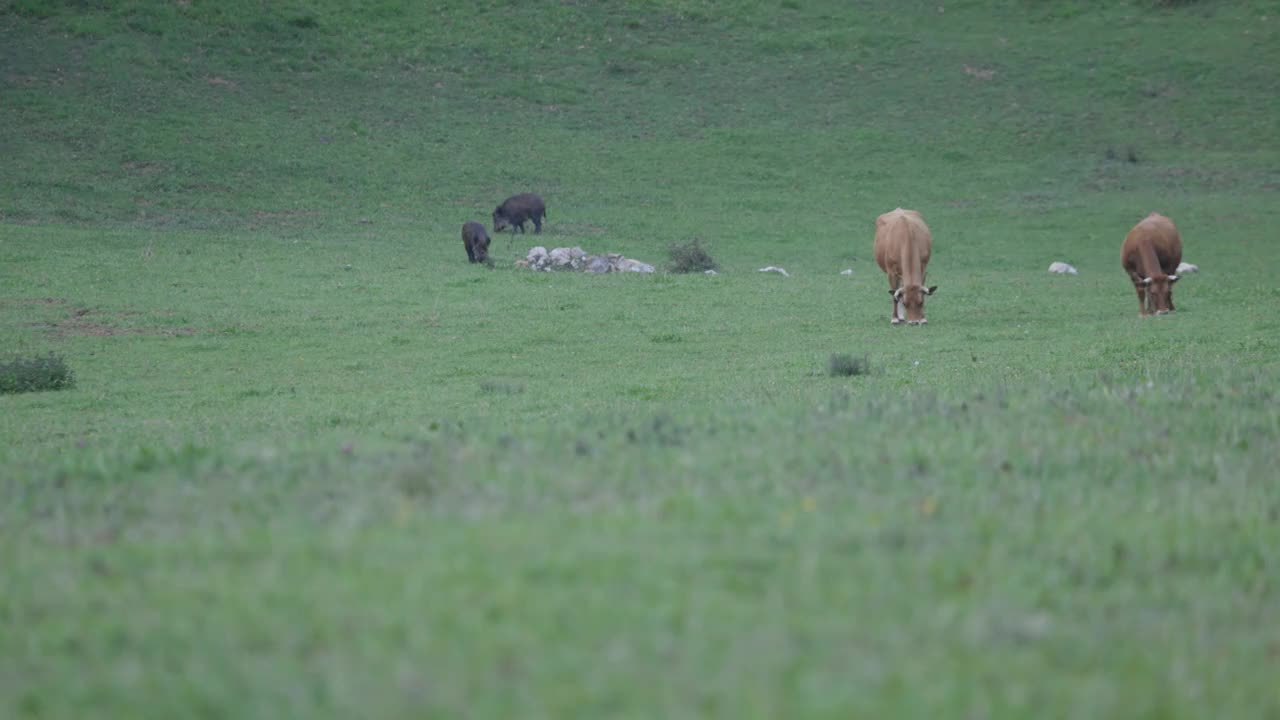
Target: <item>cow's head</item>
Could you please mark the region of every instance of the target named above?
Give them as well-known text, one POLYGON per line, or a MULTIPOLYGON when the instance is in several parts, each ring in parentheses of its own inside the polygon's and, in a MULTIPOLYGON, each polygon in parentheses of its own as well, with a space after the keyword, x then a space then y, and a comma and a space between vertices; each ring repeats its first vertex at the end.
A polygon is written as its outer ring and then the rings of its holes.
POLYGON ((1147 314, 1163 315, 1175 310, 1172 300, 1172 285, 1180 278, 1176 275, 1166 275, 1160 274, 1149 277, 1142 278, 1139 282, 1145 290, 1145 310, 1147 314))
POLYGON ((889 292, 896 302, 896 309, 894 323, 896 324, 904 321, 911 325, 920 325, 928 323, 924 315, 924 305, 925 297, 931 295, 937 290, 937 286, 908 285, 889 292))
POLYGON ((505 229, 512 227, 505 214, 502 209, 502 206, 498 206, 495 210, 492 216, 494 232, 500 232, 505 229))

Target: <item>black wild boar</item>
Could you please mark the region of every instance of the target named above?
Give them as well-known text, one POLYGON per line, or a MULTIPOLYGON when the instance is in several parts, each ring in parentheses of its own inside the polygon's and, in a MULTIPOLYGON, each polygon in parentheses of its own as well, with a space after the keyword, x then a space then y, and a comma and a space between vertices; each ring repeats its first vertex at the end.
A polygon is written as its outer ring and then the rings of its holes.
POLYGON ((467 221, 462 228, 462 238, 470 263, 488 263, 488 250, 490 239, 485 228, 481 223, 474 221, 467 221))
POLYGON ((545 203, 538 195, 530 193, 522 193, 510 197, 495 209, 493 216, 493 225, 495 233, 508 228, 519 228, 520 232, 525 232, 524 222, 531 219, 535 227, 535 233, 541 233, 541 222, 546 213, 545 203))

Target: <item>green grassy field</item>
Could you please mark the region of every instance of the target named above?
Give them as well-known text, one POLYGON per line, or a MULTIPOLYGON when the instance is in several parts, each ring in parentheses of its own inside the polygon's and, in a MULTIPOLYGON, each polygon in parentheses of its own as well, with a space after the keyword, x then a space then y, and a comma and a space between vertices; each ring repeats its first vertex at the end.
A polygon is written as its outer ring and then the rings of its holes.
POLYGON ((0 360, 58 352, 77 376, 69 391, 0 395, 0 718, 682 717, 1263 718, 1280 716, 1280 290, 1275 229, 1280 221, 1280 5, 1275 2, 831 2, 379 3, 360 10, 335 1, 54 3, 0 1, 0 360), (898 206, 920 209, 935 234, 927 328, 890 327, 887 283, 870 255, 875 215, 898 206), (1202 267, 1175 285, 1175 315, 1143 320, 1118 255, 1124 233, 1153 209, 1179 223, 1187 261, 1202 267), (619 253, 662 266, 669 246, 698 238, 721 263, 721 275, 534 273, 511 265, 535 244, 619 253), (550 212, 542 236, 495 236, 493 269, 467 264, 458 229, 526 189, 544 195, 550 212), (826 363, 837 352, 868 360, 870 374, 833 378, 826 363), (1079 276, 1048 275, 1053 260, 1071 261, 1079 276))

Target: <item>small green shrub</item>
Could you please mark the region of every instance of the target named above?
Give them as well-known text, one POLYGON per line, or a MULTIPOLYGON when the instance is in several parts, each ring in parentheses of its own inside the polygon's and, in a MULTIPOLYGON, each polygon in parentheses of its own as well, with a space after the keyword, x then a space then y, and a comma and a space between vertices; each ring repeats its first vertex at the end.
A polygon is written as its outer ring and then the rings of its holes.
POLYGON ((74 386, 74 374, 68 367, 63 358, 51 352, 48 356, 41 357, 19 358, 6 362, 0 362, 0 393, 5 394, 64 389, 74 386))
POLYGON ((871 371, 869 358, 865 356, 858 357, 845 353, 834 353, 829 357, 827 366, 828 374, 834 377, 841 377, 867 375, 871 371))
POLYGON ((686 243, 673 243, 669 248, 669 255, 668 270, 673 273, 693 273, 719 269, 718 265, 706 250, 701 247, 699 239, 695 239, 686 243))

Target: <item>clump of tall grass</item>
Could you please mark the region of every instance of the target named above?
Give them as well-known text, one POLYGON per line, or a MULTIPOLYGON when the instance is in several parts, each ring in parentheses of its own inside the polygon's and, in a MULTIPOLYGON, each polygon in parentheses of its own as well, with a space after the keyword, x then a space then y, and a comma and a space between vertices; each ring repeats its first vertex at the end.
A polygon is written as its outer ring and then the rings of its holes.
POLYGON ((860 376, 869 374, 871 370, 870 359, 866 356, 857 357, 847 353, 834 353, 828 359, 827 368, 828 374, 834 377, 860 376))
POLYGON ((689 273, 704 272, 718 269, 718 265, 708 252, 701 246, 699 239, 696 238, 686 243, 673 243, 669 248, 668 270, 673 273, 689 273))
POLYGON ((74 386, 74 374, 66 364, 63 358, 50 352, 47 356, 21 357, 5 362, 0 362, 0 394, 6 394, 64 389, 74 386))

